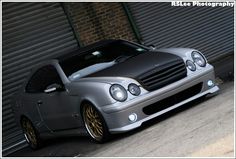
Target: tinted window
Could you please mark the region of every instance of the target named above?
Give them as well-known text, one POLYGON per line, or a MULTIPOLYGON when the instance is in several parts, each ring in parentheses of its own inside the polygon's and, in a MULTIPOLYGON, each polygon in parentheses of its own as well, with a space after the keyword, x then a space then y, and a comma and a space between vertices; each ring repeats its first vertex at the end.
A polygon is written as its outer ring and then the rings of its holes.
POLYGON ((73 78, 79 78, 95 72, 105 68, 110 67, 115 64, 119 62, 122 62, 132 57, 140 54, 148 50, 144 48, 134 44, 123 41, 116 41, 106 45, 91 49, 91 50, 86 52, 86 53, 79 54, 70 58, 60 62, 60 64, 65 73, 69 78, 71 80, 73 80, 73 78))
POLYGON ((50 65, 47 65, 37 70, 33 75, 29 81, 26 87, 26 92, 35 93, 44 92, 45 89, 49 86, 53 84, 58 84, 62 85, 62 82, 57 72, 57 71, 54 66, 50 65))

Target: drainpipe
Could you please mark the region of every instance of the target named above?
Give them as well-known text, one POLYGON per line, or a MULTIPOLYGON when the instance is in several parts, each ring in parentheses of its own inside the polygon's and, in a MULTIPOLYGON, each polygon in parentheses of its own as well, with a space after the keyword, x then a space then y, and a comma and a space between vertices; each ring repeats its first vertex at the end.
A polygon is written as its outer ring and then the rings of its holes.
POLYGON ((79 34, 75 29, 73 24, 72 19, 67 10, 64 3, 60 3, 65 13, 70 26, 71 26, 73 34, 75 35, 75 38, 79 47, 83 46, 82 45, 79 35, 79 34))
POLYGON ((132 15, 131 14, 130 10, 127 4, 128 3, 121 2, 123 3, 121 3, 126 15, 128 19, 132 29, 138 42, 138 43, 143 44, 143 41, 138 29, 138 28, 134 20, 132 15))

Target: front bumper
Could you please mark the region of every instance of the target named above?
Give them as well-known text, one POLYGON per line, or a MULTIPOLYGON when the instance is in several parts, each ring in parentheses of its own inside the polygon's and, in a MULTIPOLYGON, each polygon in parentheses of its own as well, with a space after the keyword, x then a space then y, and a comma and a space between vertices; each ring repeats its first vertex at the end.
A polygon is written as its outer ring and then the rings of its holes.
POLYGON ((214 68, 209 64, 207 67, 201 70, 198 70, 190 75, 178 81, 168 85, 162 88, 148 93, 126 102, 119 102, 101 107, 102 109, 102 114, 104 118, 111 133, 116 133, 128 131, 141 126, 142 123, 158 116, 176 108, 184 104, 194 100, 200 97, 205 95, 214 93, 219 90, 218 86, 209 87, 207 84, 207 80, 215 80, 214 72, 214 68), (203 83, 201 91, 199 93, 169 107, 153 114, 147 115, 143 112, 143 108, 147 106, 155 103, 161 100, 169 97, 189 88, 201 82, 203 83), (137 114, 137 120, 134 122, 129 121, 128 116, 133 113, 137 114))

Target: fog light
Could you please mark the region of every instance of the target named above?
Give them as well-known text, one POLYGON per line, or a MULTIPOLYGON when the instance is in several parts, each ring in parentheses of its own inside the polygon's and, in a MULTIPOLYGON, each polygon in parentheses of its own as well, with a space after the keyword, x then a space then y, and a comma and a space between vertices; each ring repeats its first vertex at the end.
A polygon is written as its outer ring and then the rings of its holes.
POLYGON ((214 82, 212 80, 208 80, 207 85, 210 87, 214 86, 214 82))
POLYGON ((128 118, 130 120, 128 121, 135 122, 137 119, 137 115, 135 113, 131 113, 133 114, 130 114, 128 118))

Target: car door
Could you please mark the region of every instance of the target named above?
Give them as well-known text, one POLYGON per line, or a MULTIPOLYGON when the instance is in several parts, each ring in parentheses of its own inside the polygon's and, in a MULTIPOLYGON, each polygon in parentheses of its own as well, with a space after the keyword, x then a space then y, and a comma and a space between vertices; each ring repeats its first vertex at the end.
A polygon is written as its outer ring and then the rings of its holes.
POLYGON ((40 115, 41 115, 44 122, 47 126, 50 129, 54 131, 68 129, 78 128, 81 124, 79 120, 78 115, 76 115, 76 112, 78 112, 79 107, 73 105, 75 97, 70 96, 66 90, 58 73, 56 69, 53 65, 49 65, 42 67, 40 70, 40 77, 38 77, 39 85, 41 94, 36 101, 40 115))

